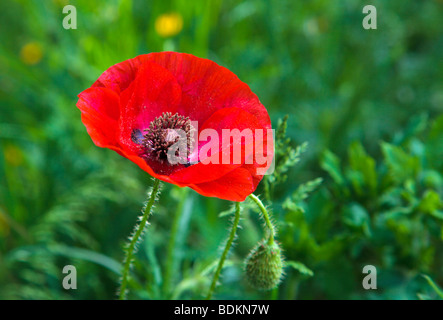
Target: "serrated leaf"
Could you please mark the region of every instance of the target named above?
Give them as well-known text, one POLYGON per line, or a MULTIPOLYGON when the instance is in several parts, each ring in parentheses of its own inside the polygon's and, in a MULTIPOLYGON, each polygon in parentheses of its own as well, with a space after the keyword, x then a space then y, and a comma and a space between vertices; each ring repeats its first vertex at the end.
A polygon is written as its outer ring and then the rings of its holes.
POLYGON ((292 195, 292 197, 291 197, 295 203, 297 203, 305 199, 310 195, 308 194, 312 192, 322 183, 323 179, 322 178, 318 178, 313 180, 312 180, 300 185, 292 195))
POLYGON ((291 197, 287 197, 289 198, 286 198, 282 205, 283 208, 287 210, 298 212, 300 212, 304 213, 304 209, 299 205, 292 200, 291 197))

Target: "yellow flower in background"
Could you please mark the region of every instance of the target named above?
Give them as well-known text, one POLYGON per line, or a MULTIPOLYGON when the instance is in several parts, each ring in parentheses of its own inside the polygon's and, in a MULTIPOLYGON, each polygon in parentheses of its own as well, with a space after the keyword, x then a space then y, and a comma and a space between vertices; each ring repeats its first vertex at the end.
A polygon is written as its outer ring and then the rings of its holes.
POLYGON ((42 57, 43 57, 43 53, 41 45, 37 42, 30 42, 25 45, 22 48, 20 52, 20 57, 22 61, 26 64, 30 65, 34 65, 41 61, 42 57))
POLYGON ((8 220, 5 214, 2 210, 2 208, 0 208, 0 235, 5 236, 7 236, 8 235, 10 230, 8 220))
POLYGON ((155 29, 158 34, 163 37, 169 37, 177 35, 181 31, 183 27, 183 20, 181 15, 177 13, 167 13, 161 15, 156 19, 155 24, 155 29))
POLYGON ((23 162, 23 155, 21 150, 17 147, 13 145, 7 145, 4 149, 4 157, 6 162, 12 166, 16 166, 14 167, 20 166, 23 162))

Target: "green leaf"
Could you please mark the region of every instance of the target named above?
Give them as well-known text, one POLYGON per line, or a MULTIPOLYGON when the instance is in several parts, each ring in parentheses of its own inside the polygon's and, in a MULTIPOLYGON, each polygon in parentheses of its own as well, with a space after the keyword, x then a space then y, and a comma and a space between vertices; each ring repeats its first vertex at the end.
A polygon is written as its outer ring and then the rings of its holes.
POLYGON ((442 299, 443 299, 443 291, 430 277, 426 275, 422 275, 438 296, 442 299))
POLYGON ((121 263, 103 254, 87 249, 63 245, 52 245, 48 246, 38 245, 32 245, 30 246, 24 246, 11 251, 7 258, 7 261, 21 261, 33 255, 42 255, 42 253, 50 253, 55 255, 64 256, 73 259, 77 259, 91 262, 102 266, 120 276, 122 267, 121 263))
POLYGON ((287 173, 291 167, 295 166, 300 160, 301 154, 305 152, 308 146, 307 141, 296 148, 291 147, 291 139, 286 137, 288 114, 283 119, 279 119, 275 135, 275 168, 273 174, 265 176, 266 199, 270 200, 270 193, 269 189, 274 189, 275 185, 285 182, 287 178, 287 173))
POLYGON ((296 270, 300 272, 301 274, 306 275, 312 277, 314 274, 314 272, 305 265, 303 263, 296 261, 289 261, 285 263, 287 267, 288 266, 291 267, 296 270))
POLYGON ((297 203, 302 201, 306 199, 309 195, 309 193, 313 192, 322 182, 323 180, 322 178, 319 178, 312 180, 300 185, 292 195, 292 199, 297 203))
POLYGON ((411 178, 416 178, 418 173, 420 169, 420 163, 418 158, 414 156, 409 155, 403 150, 399 147, 383 142, 382 145, 382 149, 386 163, 388 167, 388 170, 392 177, 395 182, 401 183, 411 178))
POLYGON ((413 116, 409 122, 404 130, 395 136, 394 140, 394 144, 398 145, 402 144, 409 139, 416 136, 420 133, 424 131, 426 129, 428 122, 428 115, 423 113, 423 114, 413 116))
POLYGON ((234 206, 231 206, 230 208, 219 213, 218 216, 220 218, 234 214, 235 211, 234 206))
POLYGON ((438 193, 432 190, 426 190, 419 204, 418 209, 425 213, 427 213, 433 215, 437 217, 442 218, 438 213, 439 209, 443 208, 443 204, 438 193))
POLYGON ((431 297, 428 296, 428 295, 420 293, 417 293, 417 298, 418 296, 419 300, 432 300, 431 297))
POLYGON ((348 150, 348 154, 350 166, 352 170, 359 173, 363 179, 363 185, 369 187, 369 191, 375 191, 377 186, 377 182, 376 163, 372 157, 368 156, 366 152, 360 142, 355 142, 350 145, 348 150))
POLYGON ((342 173, 340 166, 340 160, 335 154, 328 150, 326 150, 323 154, 320 164, 323 169, 329 173, 332 178, 337 184, 342 185, 344 184, 345 180, 342 173))
POLYGON ((356 203, 352 203, 345 211, 344 217, 344 221, 347 225, 355 227, 364 228, 362 227, 368 228, 370 221, 370 219, 368 214, 365 208, 360 205, 356 203))

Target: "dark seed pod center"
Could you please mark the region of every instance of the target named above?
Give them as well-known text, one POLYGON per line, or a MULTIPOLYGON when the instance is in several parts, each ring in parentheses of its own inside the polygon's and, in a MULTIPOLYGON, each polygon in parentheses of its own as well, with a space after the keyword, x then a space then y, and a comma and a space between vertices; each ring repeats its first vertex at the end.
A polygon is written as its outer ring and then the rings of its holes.
POLYGON ((144 130, 143 138, 141 140, 141 145, 145 153, 145 155, 162 163, 166 162, 166 163, 170 164, 168 160, 168 151, 174 144, 179 143, 175 147, 175 157, 181 157, 185 156, 186 159, 181 159, 181 163, 186 161, 192 149, 193 143, 193 134, 194 130, 188 117, 183 116, 176 113, 173 116, 171 112, 166 112, 153 120, 150 124, 149 128, 144 130))

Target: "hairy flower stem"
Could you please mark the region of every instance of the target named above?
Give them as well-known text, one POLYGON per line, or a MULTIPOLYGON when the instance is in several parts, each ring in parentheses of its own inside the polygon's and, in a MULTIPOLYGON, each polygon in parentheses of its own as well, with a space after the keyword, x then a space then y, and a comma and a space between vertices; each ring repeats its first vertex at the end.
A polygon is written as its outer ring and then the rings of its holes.
POLYGON ((133 256, 136 250, 136 246, 139 241, 142 234, 147 224, 148 219, 151 213, 152 208, 159 191, 160 180, 154 178, 154 184, 147 204, 139 224, 135 227, 135 231, 133 235, 130 239, 129 243, 125 249, 125 257, 123 263, 122 277, 121 284, 119 292, 119 300, 126 300, 126 289, 128 282, 129 278, 129 274, 132 263, 133 256))
POLYGON ((256 203, 260 210, 262 214, 265 221, 267 227, 269 231, 269 235, 268 244, 271 245, 274 243, 275 229, 275 228, 271 221, 267 210, 259 198, 253 194, 249 194, 249 198, 256 203))
POLYGON ((210 300, 217 284, 218 279, 219 277, 225 261, 233 242, 235 238, 240 219, 240 203, 236 201, 235 206, 235 214, 234 219, 228 240, 227 239, 226 245, 222 254, 219 261, 218 266, 214 275, 212 281, 209 291, 207 295, 206 300, 210 300))

